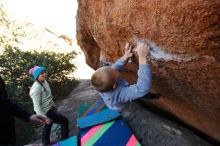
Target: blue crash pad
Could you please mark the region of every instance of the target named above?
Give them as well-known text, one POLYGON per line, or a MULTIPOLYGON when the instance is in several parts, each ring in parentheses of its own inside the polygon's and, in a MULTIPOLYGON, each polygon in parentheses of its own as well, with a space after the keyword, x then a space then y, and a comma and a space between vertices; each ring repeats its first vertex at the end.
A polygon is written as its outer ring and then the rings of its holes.
POLYGON ((81 129, 84 128, 85 128, 97 125, 103 123, 110 121, 114 119, 115 119, 121 115, 117 112, 109 109, 105 109, 107 110, 104 110, 95 114, 88 116, 78 119, 77 118, 77 123, 81 129))
POLYGON ((78 143, 77 136, 72 136, 74 137, 71 137, 67 139, 57 143, 52 146, 78 146, 78 143))

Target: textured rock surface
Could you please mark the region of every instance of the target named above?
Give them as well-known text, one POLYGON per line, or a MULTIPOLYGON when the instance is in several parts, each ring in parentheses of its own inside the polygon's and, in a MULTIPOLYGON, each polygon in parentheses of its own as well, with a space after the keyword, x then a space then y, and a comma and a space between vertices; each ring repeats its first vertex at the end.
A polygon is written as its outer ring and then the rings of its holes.
MULTIPOLYGON (((101 65, 101 61, 114 62, 122 55, 125 42, 134 40, 138 33, 140 38, 147 39, 154 43, 167 53, 182 59, 178 60, 162 60, 149 59, 149 62, 152 66, 154 75, 153 78, 153 89, 160 93, 164 96, 156 101, 152 102, 144 101, 162 108, 170 112, 187 123, 200 130, 219 141, 220 141, 220 65, 220 0, 180 0, 149 0, 145 1, 137 0, 97 0, 93 1, 87 0, 78 0, 79 7, 77 17, 77 37, 78 43, 86 55, 87 63, 95 69, 101 65)), ((136 73, 138 66, 135 58, 133 63, 126 66, 127 70, 122 74, 131 82, 136 81, 136 73)))

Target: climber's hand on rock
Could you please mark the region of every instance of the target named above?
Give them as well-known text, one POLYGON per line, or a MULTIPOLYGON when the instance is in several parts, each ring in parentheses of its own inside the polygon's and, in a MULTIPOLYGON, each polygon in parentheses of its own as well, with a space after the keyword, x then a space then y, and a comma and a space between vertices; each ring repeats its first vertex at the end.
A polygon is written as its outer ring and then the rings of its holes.
POLYGON ((149 52, 149 47, 144 43, 139 43, 138 42, 137 47, 136 49, 139 60, 139 64, 146 64, 147 62, 147 58, 146 57, 148 56, 149 52))
POLYGON ((133 48, 131 44, 127 43, 126 42, 125 48, 125 52, 122 58, 126 63, 133 55, 133 51, 132 53, 133 48))

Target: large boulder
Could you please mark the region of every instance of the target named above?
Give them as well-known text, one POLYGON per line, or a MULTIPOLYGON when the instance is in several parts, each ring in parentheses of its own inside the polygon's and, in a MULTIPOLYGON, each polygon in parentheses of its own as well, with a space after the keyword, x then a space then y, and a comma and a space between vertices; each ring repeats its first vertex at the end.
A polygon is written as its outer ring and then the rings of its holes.
MULTIPOLYGON (((137 0, 97 0, 93 1, 89 0, 78 0, 79 7, 77 17, 77 40, 86 57, 87 64, 96 69, 100 67, 102 62, 115 62, 118 58, 122 56, 125 42, 128 41, 134 42, 136 38, 146 39, 155 44, 154 47, 157 48, 157 56, 149 58, 149 62, 152 66, 153 70, 153 89, 164 96, 156 101, 143 101, 149 104, 152 104, 165 110, 171 113, 187 123, 219 141, 220 141, 220 65, 220 0, 154 0, 147 1, 137 0)), ((133 59, 133 63, 128 64, 123 76, 131 82, 135 82, 137 78, 136 74, 138 67, 137 59, 133 59)))

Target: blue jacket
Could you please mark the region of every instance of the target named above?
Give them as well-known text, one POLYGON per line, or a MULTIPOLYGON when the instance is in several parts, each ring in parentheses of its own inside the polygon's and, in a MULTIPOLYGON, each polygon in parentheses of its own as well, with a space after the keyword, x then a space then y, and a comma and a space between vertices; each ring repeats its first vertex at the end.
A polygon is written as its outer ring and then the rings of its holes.
MULTIPOLYGON (((139 98, 145 95, 150 91, 152 84, 152 72, 151 68, 149 64, 140 64, 139 66, 138 75, 138 79, 136 84, 134 84, 130 85, 126 80, 119 78, 117 81, 117 86, 115 90, 107 92, 99 93, 102 98, 107 106, 112 110, 121 111, 122 109, 126 104, 126 103, 139 98)), ((113 68, 120 71, 126 63, 123 59, 119 59, 116 63, 112 65, 113 68)))

